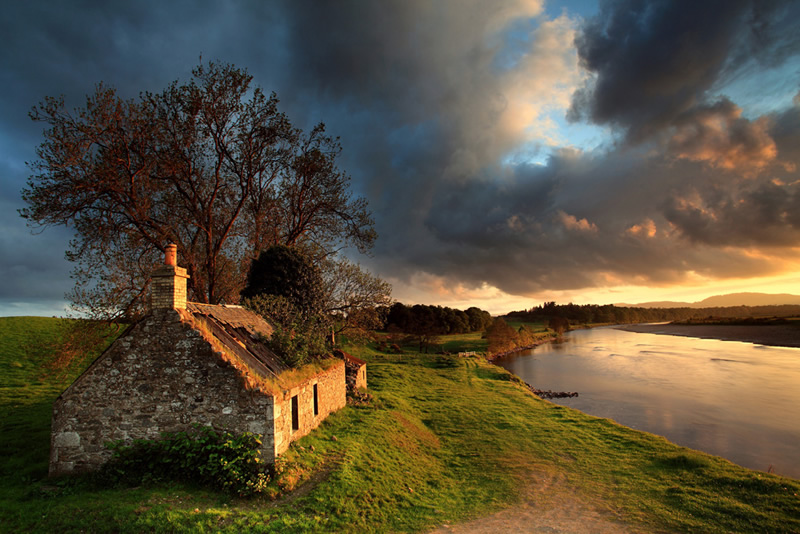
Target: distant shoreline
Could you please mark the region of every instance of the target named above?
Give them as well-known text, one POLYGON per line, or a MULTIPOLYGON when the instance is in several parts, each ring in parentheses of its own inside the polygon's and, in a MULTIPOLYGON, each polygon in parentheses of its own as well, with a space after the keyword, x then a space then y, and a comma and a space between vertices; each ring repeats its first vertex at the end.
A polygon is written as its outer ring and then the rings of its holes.
POLYGON ((649 333, 731 341, 747 342, 761 345, 800 348, 800 331, 797 327, 786 325, 716 325, 650 324, 635 324, 633 325, 620 325, 614 327, 621 330, 642 333, 649 333))

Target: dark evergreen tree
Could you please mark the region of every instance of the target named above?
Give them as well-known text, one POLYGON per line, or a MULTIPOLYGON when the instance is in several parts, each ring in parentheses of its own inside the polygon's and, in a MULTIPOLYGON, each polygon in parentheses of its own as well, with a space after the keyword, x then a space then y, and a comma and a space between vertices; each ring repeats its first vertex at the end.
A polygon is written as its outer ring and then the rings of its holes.
POLYGON ((260 296, 271 296, 284 297, 301 317, 306 318, 318 315, 324 310, 325 289, 322 274, 307 255, 295 248, 282 245, 275 245, 262 252, 252 264, 247 279, 247 284, 241 293, 242 297, 249 298, 260 296))

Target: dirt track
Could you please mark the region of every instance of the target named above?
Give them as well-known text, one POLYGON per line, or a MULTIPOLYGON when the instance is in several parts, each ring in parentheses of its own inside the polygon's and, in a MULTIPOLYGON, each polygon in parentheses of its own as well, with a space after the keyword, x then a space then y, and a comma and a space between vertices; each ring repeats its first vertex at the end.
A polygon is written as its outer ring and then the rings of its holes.
POLYGON ((618 326, 619 329, 633 332, 662 334, 730 341, 748 342, 762 345, 792 347, 800 347, 800 328, 789 325, 765 325, 761 326, 753 325, 677 325, 669 324, 647 325, 632 325, 618 326))
POLYGON ((573 534, 626 534, 650 532, 639 527, 633 527, 620 521, 612 510, 605 510, 581 498, 566 488, 564 480, 557 480, 548 475, 531 476, 535 482, 529 485, 521 503, 489 516, 464 523, 451 525, 443 525, 430 534, 445 534, 449 533, 462 534, 528 533, 573 534))

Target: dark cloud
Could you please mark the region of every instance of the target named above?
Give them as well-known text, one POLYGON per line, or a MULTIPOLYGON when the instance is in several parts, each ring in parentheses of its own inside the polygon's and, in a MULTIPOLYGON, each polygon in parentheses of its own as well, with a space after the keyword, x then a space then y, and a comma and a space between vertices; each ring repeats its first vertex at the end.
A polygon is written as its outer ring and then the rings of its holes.
POLYGON ((576 40, 581 62, 594 76, 574 97, 571 112, 572 119, 586 117, 597 123, 618 126, 625 130, 628 140, 638 142, 647 139, 672 125, 696 107, 705 103, 707 92, 718 83, 736 75, 738 69, 757 62, 763 67, 773 66, 783 61, 789 53, 796 54, 798 45, 797 30, 786 20, 796 20, 800 8, 796 2, 749 0, 713 0, 687 3, 668 0, 621 0, 602 4, 601 12, 585 24, 576 40))
POLYGON ((311 12, 303 2, 292 2, 286 13, 291 28, 289 45, 298 62, 290 77, 308 101, 335 101, 340 112, 325 119, 334 129, 343 128, 349 167, 370 199, 378 217, 379 240, 373 261, 383 273, 408 280, 419 271, 451 276, 471 284, 494 283, 500 271, 509 271, 502 262, 505 244, 522 243, 520 230, 537 219, 523 214, 514 218, 516 204, 529 197, 526 191, 545 192, 554 185, 550 178, 537 176, 535 167, 508 168, 499 162, 524 141, 522 131, 531 124, 514 125, 521 87, 525 100, 536 90, 537 81, 562 80, 573 56, 567 51, 573 37, 567 19, 526 35, 525 49, 516 56, 516 67, 531 68, 531 76, 515 85, 496 59, 503 54, 503 39, 495 35, 513 14, 522 17, 527 13, 522 5, 467 2, 377 4, 367 8, 349 3, 311 12), (453 261, 463 262, 466 254, 472 267, 469 273, 451 267, 453 261), (557 53, 546 48, 552 41, 563 46, 557 53), (542 62, 534 66, 530 61, 536 53, 542 62), (313 43, 303 37, 309 34, 317 35, 313 43))
POLYGON ((775 140, 779 154, 779 159, 791 168, 791 166, 800 160, 800 92, 794 97, 794 107, 788 109, 780 113, 777 113, 771 116, 771 126, 770 135, 775 140))
MULTIPOLYGON (((788 247, 797 242, 800 228, 790 220, 796 200, 791 187, 766 181, 745 182, 740 190, 730 191, 702 164, 657 156, 634 158, 624 151, 598 156, 567 154, 553 157, 545 167, 520 167, 502 183, 487 180, 472 182, 437 193, 425 220, 426 239, 416 240, 413 255, 406 255, 404 266, 444 274, 476 288, 486 281, 512 294, 532 294, 549 290, 604 286, 610 280, 658 285, 679 282, 691 271, 726 277, 755 272, 771 272, 777 267, 768 256, 755 257, 748 252, 755 246, 788 247)), ((382 268, 397 273, 400 268, 386 265, 382 268)))
POLYGON ((769 217, 769 188, 786 189, 761 179, 730 192, 747 168, 755 174, 772 165, 778 154, 768 120, 746 119, 729 99, 706 102, 706 94, 719 80, 767 49, 776 50, 786 35, 775 19, 782 5, 754 6, 753 2, 700 3, 607 2, 599 15, 586 23, 578 40, 578 54, 596 78, 584 93, 586 110, 595 121, 624 126, 639 140, 669 127, 666 150, 656 155, 626 148, 590 155, 567 152, 553 157, 544 165, 502 165, 502 156, 523 141, 518 136, 493 145, 484 139, 505 134, 497 118, 503 102, 511 99, 509 84, 489 68, 496 50, 484 45, 481 22, 453 24, 441 17, 447 10, 427 10, 412 2, 386 9, 361 9, 357 17, 347 8, 310 12, 298 2, 288 9, 289 24, 306 32, 289 31, 292 50, 299 63, 290 76, 312 99, 336 101, 344 112, 334 120, 348 132, 346 149, 356 151, 350 160, 377 211, 380 234, 375 263, 382 272, 408 281, 420 270, 478 288, 484 281, 514 294, 595 286, 608 277, 654 283, 675 282, 690 272, 736 274, 768 268, 768 262, 735 250, 719 250, 731 244, 750 246, 766 234, 770 243, 786 243, 795 237, 792 226, 769 217), (654 235, 631 230, 651 223, 654 235), (687 200, 689 196, 705 211, 693 212, 687 200), (310 32, 318 36, 313 44, 303 38, 310 32), (368 132, 351 138, 354 131, 368 132))
POLYGON ((2 256, 0 263, 0 300, 13 300, 24 301, 32 299, 60 299, 72 286, 68 264, 64 258, 64 247, 72 234, 64 229, 53 229, 32 239, 31 232, 19 218, 16 211, 22 204, 3 200, 0 203, 0 249, 2 256))
POLYGON ((769 182, 742 189, 718 188, 710 187, 703 192, 693 191, 686 197, 671 197, 664 206, 664 217, 679 229, 682 235, 693 242, 719 247, 739 247, 743 249, 767 247, 793 247, 800 239, 800 228, 796 214, 800 204, 800 190, 795 186, 780 185, 769 182))
POLYGON ((66 228, 48 228, 34 236, 16 211, 24 206, 19 193, 30 174, 26 163, 36 159, 35 148, 41 140, 43 125, 32 122, 28 115, 30 109, 45 97, 63 95, 68 108, 82 105, 97 83, 103 81, 113 86, 125 97, 136 97, 142 90, 158 91, 177 78, 185 78, 200 56, 258 66, 263 59, 279 57, 281 48, 274 45, 276 34, 263 31, 258 25, 271 25, 280 28, 266 4, 258 3, 225 6, 212 2, 145 2, 113 4, 105 2, 20 2, 5 6, 0 28, 5 44, 0 50, 0 125, 0 298, 0 313, 62 313, 63 295, 71 288, 70 265, 63 257, 72 233, 66 228), (259 39, 264 48, 252 47, 254 39, 259 39), (247 39, 236 38, 240 32, 250 35, 247 39))
MULTIPOLYGON (((732 246, 745 248, 776 247, 791 250, 800 240, 800 185, 797 167, 800 160, 800 110, 796 107, 760 119, 759 137, 771 140, 770 151, 775 154, 765 162, 765 169, 754 177, 745 171, 745 179, 737 180, 729 173, 712 173, 701 167, 701 178, 684 191, 684 195, 670 197, 663 206, 665 217, 679 229, 684 236, 694 242, 717 246, 732 246)), ((748 148, 759 143, 748 144, 744 142, 739 154, 748 159, 748 148)), ((705 146, 701 141, 697 146, 705 146)))

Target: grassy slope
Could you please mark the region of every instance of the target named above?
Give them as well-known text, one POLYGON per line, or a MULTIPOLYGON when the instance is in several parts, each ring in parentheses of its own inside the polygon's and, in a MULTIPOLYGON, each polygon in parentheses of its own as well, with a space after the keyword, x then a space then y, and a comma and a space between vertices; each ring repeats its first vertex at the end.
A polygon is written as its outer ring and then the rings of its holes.
POLYGON ((63 321, 56 319, 33 317, 0 318, 0 411, 3 415, 0 421, 0 458, 5 458, 0 464, 0 474, 5 480, 11 476, 21 480, 37 479, 46 476, 49 451, 49 431, 52 402, 70 381, 72 377, 47 376, 43 368, 47 355, 47 346, 54 341, 61 331, 63 321))
POLYGON ((390 356, 363 349, 354 354, 370 361, 368 372, 373 401, 369 406, 348 407, 328 419, 322 427, 292 447, 286 456, 286 468, 275 484, 285 489, 301 484, 294 493, 279 501, 258 500, 242 501, 183 486, 98 491, 80 483, 38 480, 46 474, 50 404, 65 383, 55 379, 38 380, 41 357, 21 347, 52 333, 53 319, 0 319, 0 413, 4 413, 0 438, 0 530, 7 531, 230 531, 415 531, 488 513, 514 502, 525 485, 540 478, 566 480, 564 491, 575 492, 592 503, 644 528, 702 532, 800 531, 800 482, 739 468, 723 460, 673 445, 664 440, 534 398, 505 371, 479 360, 410 354, 390 356))

